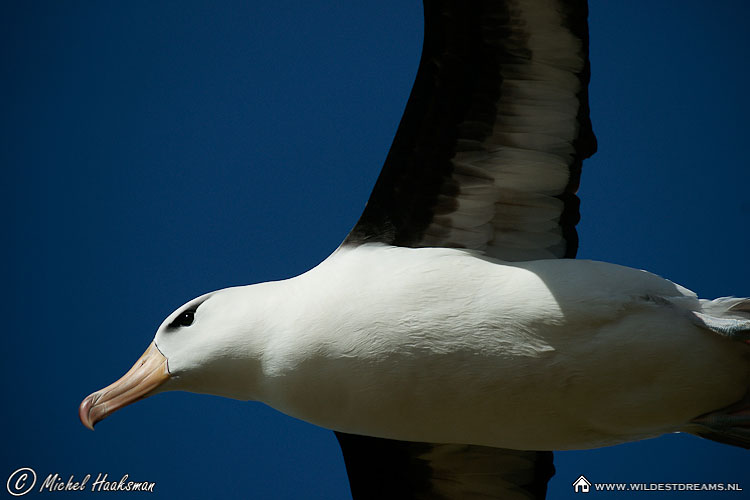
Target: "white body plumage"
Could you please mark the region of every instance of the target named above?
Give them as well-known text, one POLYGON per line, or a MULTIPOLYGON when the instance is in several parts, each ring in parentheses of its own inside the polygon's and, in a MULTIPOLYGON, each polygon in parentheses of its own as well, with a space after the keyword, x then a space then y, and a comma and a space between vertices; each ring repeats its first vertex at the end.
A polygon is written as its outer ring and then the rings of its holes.
POLYGON ((340 249, 313 270, 292 279, 217 291, 190 302, 198 307, 193 326, 169 332, 170 316, 160 328, 154 341, 167 358, 172 379, 163 387, 262 401, 288 414, 331 429, 411 441, 476 444, 517 449, 566 449, 604 446, 680 430, 695 417, 739 401, 750 386, 750 348, 698 326, 692 313, 707 305, 688 290, 650 273, 602 262, 571 260, 544 260, 505 264, 465 250, 438 248, 413 249, 376 244, 340 249))

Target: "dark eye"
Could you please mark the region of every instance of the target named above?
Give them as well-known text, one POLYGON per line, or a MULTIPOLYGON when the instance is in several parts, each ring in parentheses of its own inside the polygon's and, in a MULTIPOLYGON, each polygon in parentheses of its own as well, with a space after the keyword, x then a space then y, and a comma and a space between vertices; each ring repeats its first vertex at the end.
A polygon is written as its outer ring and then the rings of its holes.
POLYGON ((179 327, 186 327, 191 325, 194 321, 195 311, 189 310, 181 313, 171 322, 169 326, 174 328, 179 327))

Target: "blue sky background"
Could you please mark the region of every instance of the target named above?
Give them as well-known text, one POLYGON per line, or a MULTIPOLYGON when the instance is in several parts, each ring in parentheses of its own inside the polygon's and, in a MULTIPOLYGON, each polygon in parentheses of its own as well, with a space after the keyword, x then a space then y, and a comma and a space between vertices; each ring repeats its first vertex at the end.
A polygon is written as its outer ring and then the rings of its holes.
MULTIPOLYGON (((163 318, 186 300, 216 288, 295 276, 317 264, 335 249, 359 216, 391 142, 416 71, 422 38, 421 5, 416 1, 176 1, 134 2, 52 1, 4 1, 0 7, 0 165, 0 201, 6 230, 2 250, 2 390, 0 480, 22 465, 34 468, 39 476, 105 473, 156 482, 156 497, 348 498, 344 465, 332 433, 292 419, 259 404, 184 393, 165 393, 122 410, 90 432, 79 423, 76 408, 83 397, 120 377, 143 352, 163 318)), ((591 8, 591 111, 601 151, 584 165, 580 256, 649 269, 709 297, 728 295, 750 296, 748 162, 748 6, 743 0, 716 2, 674 1, 594 2, 591 8)), ((686 436, 676 435, 600 450, 558 453, 551 498, 572 496, 571 482, 581 474, 596 482, 740 482, 750 497, 749 452, 686 436)))

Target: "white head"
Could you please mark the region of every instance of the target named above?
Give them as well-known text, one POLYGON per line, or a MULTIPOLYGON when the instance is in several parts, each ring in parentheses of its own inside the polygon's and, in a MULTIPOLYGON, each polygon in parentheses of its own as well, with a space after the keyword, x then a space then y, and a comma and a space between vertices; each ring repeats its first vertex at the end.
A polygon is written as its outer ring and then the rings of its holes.
POLYGON ((192 300, 169 315, 160 326, 151 345, 130 370, 116 382, 84 399, 79 408, 79 415, 84 425, 93 429, 93 425, 121 407, 159 392, 177 390, 213 394, 243 400, 257 399, 262 381, 262 356, 276 325, 268 323, 274 315, 266 314, 274 295, 267 290, 275 283, 264 283, 250 286, 230 288, 209 293, 192 300))

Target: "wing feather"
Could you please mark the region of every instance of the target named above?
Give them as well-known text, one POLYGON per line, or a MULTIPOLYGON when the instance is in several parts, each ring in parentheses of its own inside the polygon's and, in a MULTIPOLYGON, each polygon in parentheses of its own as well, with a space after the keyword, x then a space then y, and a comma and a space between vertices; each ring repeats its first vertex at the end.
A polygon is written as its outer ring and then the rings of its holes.
POLYGON ((552 452, 521 451, 470 445, 439 444, 399 441, 335 432, 343 452, 354 500, 381 499, 423 499, 438 500, 459 499, 463 500, 496 498, 522 500, 541 499, 545 497, 548 481, 554 474, 552 452))
POLYGON ((589 119, 587 86, 589 78, 587 4, 582 0, 518 0, 492 1, 426 0, 425 5, 425 40, 419 70, 403 117, 380 176, 360 220, 343 243, 347 245, 375 242, 414 247, 442 246, 470 248, 506 261, 575 256, 578 241, 575 227, 579 218, 577 191, 582 160, 595 152, 596 142, 589 119))

